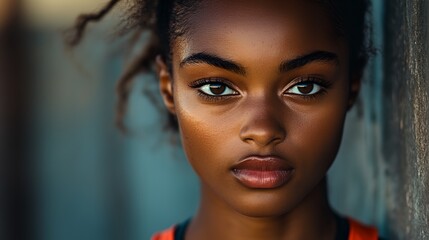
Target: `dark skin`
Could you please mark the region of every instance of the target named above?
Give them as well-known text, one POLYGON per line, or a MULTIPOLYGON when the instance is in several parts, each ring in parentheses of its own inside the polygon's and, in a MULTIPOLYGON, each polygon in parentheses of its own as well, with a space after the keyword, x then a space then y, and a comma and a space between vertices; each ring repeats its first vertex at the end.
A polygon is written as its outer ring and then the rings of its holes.
POLYGON ((175 40, 172 45, 172 69, 168 69, 160 56, 157 61, 161 92, 166 106, 177 118, 183 146, 189 161, 201 180, 201 204, 186 233, 186 239, 235 239, 334 239, 336 227, 334 215, 328 203, 326 189, 326 173, 334 160, 340 144, 345 117, 359 89, 360 79, 349 79, 348 48, 345 40, 337 34, 328 14, 321 4, 311 1, 253 1, 227 0, 204 2, 190 20, 190 30, 186 35, 175 40), (248 155, 267 156, 278 156, 294 168, 290 181, 278 187, 266 189, 257 189, 244 186, 231 174, 231 167, 248 155))

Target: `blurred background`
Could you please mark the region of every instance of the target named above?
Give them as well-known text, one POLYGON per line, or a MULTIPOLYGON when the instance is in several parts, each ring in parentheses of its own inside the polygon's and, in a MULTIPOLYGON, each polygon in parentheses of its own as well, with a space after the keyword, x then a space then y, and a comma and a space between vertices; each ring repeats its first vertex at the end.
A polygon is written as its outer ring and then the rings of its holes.
MULTIPOLYGON (((111 13, 100 24, 90 24, 84 42, 73 51, 64 46, 61 31, 72 25, 79 13, 92 12, 105 5, 106 0, 0 0, 0 239, 39 239, 43 240, 102 239, 148 239, 152 233, 189 218, 197 208, 199 191, 198 180, 187 163, 177 137, 165 130, 165 111, 157 107, 146 93, 157 91, 156 81, 152 75, 139 75, 132 87, 128 111, 125 119, 131 133, 124 136, 115 126, 115 84, 127 62, 120 41, 113 41, 113 33, 118 24, 118 12, 111 13), (156 178, 155 169, 166 175, 162 179, 156 178)), ((372 40, 378 52, 368 66, 359 103, 348 115, 342 147, 335 163, 329 173, 329 189, 332 205, 341 213, 355 217, 366 223, 376 225, 384 236, 390 239, 429 239, 429 118, 428 1, 373 0, 370 21, 373 26, 372 40)))

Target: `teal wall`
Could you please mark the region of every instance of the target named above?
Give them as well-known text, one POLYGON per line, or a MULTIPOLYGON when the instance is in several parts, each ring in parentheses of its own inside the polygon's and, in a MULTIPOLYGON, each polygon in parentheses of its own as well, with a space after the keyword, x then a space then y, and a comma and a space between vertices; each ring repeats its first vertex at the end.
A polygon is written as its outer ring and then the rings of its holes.
POLYGON ((176 136, 165 132, 164 116, 143 93, 147 91, 158 92, 156 81, 148 81, 151 76, 139 76, 136 80, 130 97, 129 110, 125 120, 131 133, 125 136, 114 125, 115 107, 115 85, 124 64, 118 54, 120 50, 119 45, 107 41, 102 29, 89 32, 86 39, 79 48, 72 52, 64 49, 61 37, 58 32, 42 30, 31 31, 29 45, 32 67, 32 97, 30 153, 34 180, 32 184, 35 194, 35 206, 34 222, 37 239, 49 240, 148 239, 153 232, 190 217, 198 205, 198 185, 197 180, 187 163, 176 136), (164 176, 160 180, 159 171, 164 176))
POLYGON ((372 42, 376 52, 370 60, 365 72, 359 100, 352 110, 348 113, 342 145, 336 161, 329 174, 330 192, 332 205, 343 213, 348 214, 368 224, 376 225, 383 236, 387 236, 386 207, 387 198, 386 179, 386 161, 382 152, 383 140, 382 130, 384 118, 383 113, 383 90, 384 74, 383 70, 384 58, 384 38, 383 34, 385 10, 383 0, 372 0, 371 15, 368 19, 372 27, 372 42))

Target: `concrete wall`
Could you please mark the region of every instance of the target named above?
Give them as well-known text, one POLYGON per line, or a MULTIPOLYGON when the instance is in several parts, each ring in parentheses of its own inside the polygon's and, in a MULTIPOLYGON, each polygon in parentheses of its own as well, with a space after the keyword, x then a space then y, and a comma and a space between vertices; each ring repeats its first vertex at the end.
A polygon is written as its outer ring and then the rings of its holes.
POLYGON ((385 80, 383 86, 384 95, 383 104, 383 151, 387 166, 387 178, 386 185, 388 189, 387 202, 389 231, 392 239, 429 239, 429 106, 429 52, 428 25, 429 0, 390 0, 386 2, 385 55, 385 80))

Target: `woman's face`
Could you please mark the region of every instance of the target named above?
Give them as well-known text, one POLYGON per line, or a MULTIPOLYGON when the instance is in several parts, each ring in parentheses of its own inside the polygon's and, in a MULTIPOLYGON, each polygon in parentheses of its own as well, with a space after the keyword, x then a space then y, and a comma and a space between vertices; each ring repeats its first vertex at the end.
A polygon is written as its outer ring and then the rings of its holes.
POLYGON ((167 107, 177 116, 183 145, 189 161, 201 180, 204 194, 240 213, 250 216, 273 216, 289 212, 307 197, 323 179, 338 150, 341 139, 344 120, 350 101, 351 91, 357 91, 358 82, 352 83, 348 77, 348 55, 346 43, 336 32, 325 9, 315 1, 260 1, 224 0, 226 1, 205 1, 190 19, 189 33, 175 41, 173 45, 173 79, 168 78, 165 69, 160 73, 161 87, 167 107))

